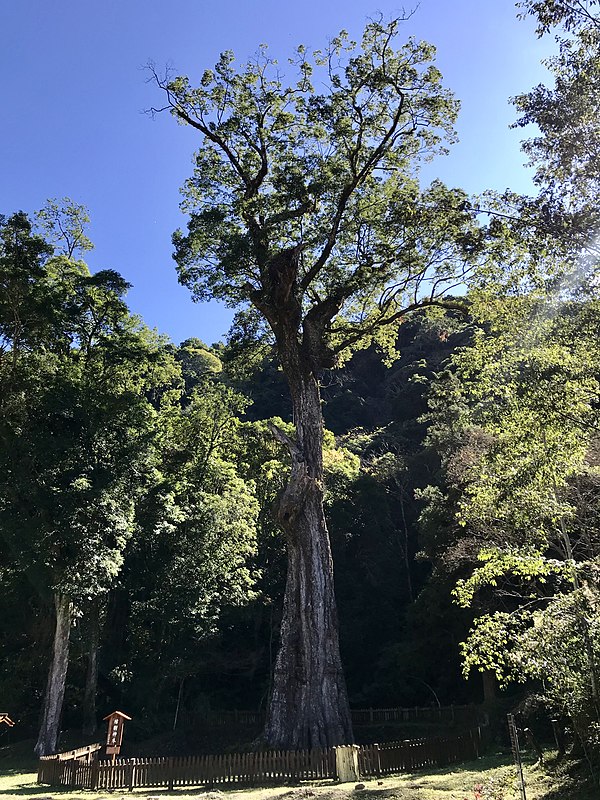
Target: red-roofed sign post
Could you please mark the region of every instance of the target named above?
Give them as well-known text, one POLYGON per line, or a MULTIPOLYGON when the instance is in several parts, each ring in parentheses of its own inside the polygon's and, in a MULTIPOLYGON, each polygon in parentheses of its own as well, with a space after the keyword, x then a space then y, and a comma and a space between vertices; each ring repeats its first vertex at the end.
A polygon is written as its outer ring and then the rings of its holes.
POLYGON ((113 762, 120 752, 123 736, 125 720, 130 721, 132 718, 120 711, 115 711, 103 719, 108 723, 107 728, 106 751, 107 755, 112 755, 113 762))

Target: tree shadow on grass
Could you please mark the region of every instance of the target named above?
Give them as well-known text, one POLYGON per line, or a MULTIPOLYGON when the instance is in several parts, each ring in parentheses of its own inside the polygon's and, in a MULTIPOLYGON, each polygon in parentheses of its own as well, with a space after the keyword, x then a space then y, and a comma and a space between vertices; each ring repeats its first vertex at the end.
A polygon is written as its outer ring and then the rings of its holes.
MULTIPOLYGON (((468 791, 477 777, 491 769, 508 766, 513 761, 508 754, 497 754, 469 762, 396 775, 384 776, 364 781, 364 788, 357 789, 353 784, 340 784, 330 781, 286 785, 267 784, 263 786, 221 785, 210 787, 202 785, 175 788, 171 793, 164 787, 153 787, 137 788, 130 794, 127 789, 91 791, 68 787, 39 785, 32 780, 21 782, 16 781, 9 787, 3 788, 0 781, 0 798, 11 796, 38 798, 50 798, 68 795, 71 800, 83 800, 100 796, 117 798, 126 797, 139 798, 141 794, 147 797, 162 796, 179 797, 183 800, 194 797, 209 800, 218 800, 226 794, 233 798, 254 790, 273 788, 281 790, 272 796, 272 800, 346 800, 413 800, 416 791, 425 789, 433 792, 468 791), (388 785, 390 780, 398 782, 392 786, 388 785)), ((2 770, 0 777, 23 775, 23 770, 2 770)))
MULTIPOLYGON (((44 796, 48 797, 52 795, 72 792, 73 790, 67 787, 52 787, 45 785, 39 785, 33 781, 29 782, 16 783, 6 788, 0 788, 0 797, 15 796, 27 796, 31 797, 38 796, 44 796)), ((3 776, 9 775, 13 772, 19 772, 17 770, 13 771, 3 771, 3 776)))

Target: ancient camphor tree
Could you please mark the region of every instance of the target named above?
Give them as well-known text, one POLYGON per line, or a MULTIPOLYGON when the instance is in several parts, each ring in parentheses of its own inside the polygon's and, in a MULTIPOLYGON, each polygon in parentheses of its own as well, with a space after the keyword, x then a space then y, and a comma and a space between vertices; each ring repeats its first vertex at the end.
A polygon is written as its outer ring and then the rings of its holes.
POLYGON ((400 21, 368 23, 359 46, 342 33, 310 60, 303 47, 290 62, 297 78, 289 84, 263 48, 255 59, 236 72, 231 52, 223 54, 214 71, 206 71, 195 89, 185 77, 170 78, 151 73, 167 98, 164 106, 178 121, 197 130, 201 140, 193 175, 184 186, 184 210, 190 214, 187 234, 176 232, 174 239, 180 279, 199 301, 214 297, 253 313, 268 324, 290 391, 296 435, 293 441, 277 428, 272 431, 290 449, 291 475, 275 512, 287 539, 288 571, 280 643, 265 733, 267 743, 279 747, 319 746, 352 741, 351 723, 339 650, 330 543, 323 511, 323 433, 318 376, 361 346, 394 344, 395 328, 412 310, 453 303, 442 298, 452 287, 463 285, 484 258, 490 237, 472 216, 465 194, 436 182, 421 191, 417 176, 418 164, 442 149, 443 139, 451 139, 457 105, 432 63, 433 47, 410 40, 398 49, 396 39, 400 21))

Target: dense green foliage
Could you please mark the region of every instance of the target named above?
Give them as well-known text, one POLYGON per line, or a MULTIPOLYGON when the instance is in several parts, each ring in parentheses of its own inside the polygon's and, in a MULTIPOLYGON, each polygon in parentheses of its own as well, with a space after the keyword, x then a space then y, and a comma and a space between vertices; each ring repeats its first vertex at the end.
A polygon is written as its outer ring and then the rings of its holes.
MULTIPOLYGON (((284 392, 272 403, 279 375, 267 350, 242 372, 234 345, 214 351, 193 339, 174 349, 130 317, 118 293, 126 289, 114 273, 107 287, 80 262, 57 256, 30 229, 26 218, 18 215, 5 223, 6 239, 20 224, 25 244, 37 254, 39 270, 19 308, 31 303, 60 265, 61 284, 51 283, 54 307, 39 302, 48 312, 68 303, 69 328, 62 316, 50 331, 36 317, 18 338, 9 330, 5 338, 3 378, 12 389, 4 394, 2 457, 6 465, 2 485, 3 608, 1 689, 8 705, 18 708, 23 721, 35 726, 45 670, 36 651, 48 652, 52 630, 51 595, 58 589, 68 593, 75 605, 71 670, 67 685, 67 722, 80 723, 86 676, 85 657, 99 625, 99 711, 126 701, 130 712, 172 718, 181 685, 186 708, 260 705, 268 689, 273 643, 279 621, 285 566, 281 537, 269 510, 285 480, 288 455, 272 437, 263 420, 275 415, 282 430, 290 414, 284 392), (97 339, 86 329, 103 312, 97 339)), ((454 663, 452 675, 437 673, 430 655, 436 633, 405 617, 427 574, 427 566, 415 562, 417 541, 414 487, 425 483, 436 456, 421 451, 425 427, 418 419, 426 408, 423 381, 461 339, 452 320, 415 321, 402 328, 400 359, 388 369, 374 350, 361 353, 325 391, 325 423, 337 433, 326 436, 327 505, 336 557, 343 646, 354 703, 429 703, 431 682, 443 700, 468 699, 460 685, 458 643, 466 628, 459 625, 439 652, 454 663), (398 401, 399 392, 411 396, 410 405, 398 401)), ((8 250, 4 263, 7 270, 14 257, 8 250)))
MULTIPOLYGON (((117 275, 90 277, 83 264, 54 256, 19 214, 4 224, 6 241, 17 226, 32 272, 37 263, 40 276, 20 293, 22 308, 48 308, 48 290, 68 308, 53 327, 40 312, 27 311, 18 338, 7 323, 3 356, 2 513, 2 693, 34 728, 44 681, 39 652, 48 652, 52 630, 51 595, 58 588, 72 596, 76 611, 65 718, 71 726, 82 723, 87 655, 96 625, 99 653, 98 710, 122 704, 143 720, 173 719, 179 696, 187 712, 211 707, 259 707, 267 694, 286 571, 282 540, 269 511, 285 480, 288 455, 269 433, 265 420, 274 415, 284 431, 291 412, 269 349, 242 361, 235 342, 214 350, 193 339, 176 348, 154 337, 126 312, 117 275), (84 334, 98 308, 106 311, 98 340, 84 334)), ((525 681, 552 711, 590 731, 590 672, 597 660, 596 566, 598 554, 596 445, 597 349, 591 345, 598 329, 597 308, 591 301, 548 304, 518 300, 485 306, 485 325, 467 328, 460 317, 416 318, 400 328, 396 361, 388 367, 374 348, 358 353, 335 378, 324 379, 324 417, 333 434, 326 436, 327 511, 336 566, 342 649, 352 703, 361 706, 480 700, 481 686, 461 678, 460 641, 466 665, 496 671, 502 681, 525 681)), ((15 257, 7 246, 3 263, 8 286, 15 257)))
POLYGON ((548 710, 574 725, 585 742, 598 721, 597 666, 599 653, 597 584, 600 549, 596 519, 598 511, 597 417, 600 367, 594 341, 598 328, 597 303, 548 305, 521 304, 496 319, 486 332, 479 331, 472 344, 453 357, 450 370, 440 377, 432 397, 430 440, 443 455, 444 483, 423 493, 427 501, 422 520, 433 533, 431 551, 442 569, 451 569, 460 578, 453 593, 460 606, 475 608, 478 617, 463 647, 465 670, 494 671, 502 686, 511 682, 528 683, 548 710))
MULTIPOLYGON (((70 598, 83 638, 111 611, 117 597, 127 590, 128 629, 117 634, 129 643, 133 663, 166 658, 165 672, 185 659, 185 640, 212 634, 221 606, 241 604, 251 598, 254 576, 248 560, 255 550, 257 505, 252 484, 244 482, 228 455, 242 401, 231 389, 211 382, 212 371, 202 372, 198 362, 219 359, 207 352, 208 359, 183 346, 181 356, 191 364, 194 387, 184 394, 178 353, 129 314, 122 297, 128 286, 116 273, 104 272, 91 276, 84 264, 61 255, 52 257, 52 248, 32 232, 28 218, 17 213, 3 225, 2 276, 8 306, 3 311, 2 392, 0 512, 3 584, 8 588, 5 597, 27 605, 27 589, 46 619, 29 621, 15 643, 14 630, 9 627, 3 665, 9 683, 14 679, 13 658, 31 645, 24 632, 42 623, 35 643, 46 646, 53 631, 48 603, 56 594, 70 598)), ((38 658, 31 663, 37 685, 31 686, 21 673, 11 701, 17 707, 35 709, 40 692, 38 658)), ((110 652, 108 669, 121 680, 134 669, 117 649, 110 652)), ((154 667, 150 677, 163 679, 154 667)))
MULTIPOLYGON (((435 182, 423 191, 409 168, 450 134, 456 106, 431 65, 429 47, 411 42, 382 66, 353 55, 344 73, 331 71, 331 60, 355 51, 343 36, 312 64, 298 51, 298 84, 285 88, 264 53, 240 75, 227 55, 195 90, 182 78, 164 84, 172 112, 205 134, 185 195, 191 216, 188 232, 175 237, 180 276, 199 298, 214 296, 259 308, 274 286, 273 259, 302 239, 296 268, 304 338, 320 319, 310 368, 319 379, 324 421, 324 501, 334 560, 342 653, 352 705, 378 706, 480 701, 483 679, 494 675, 509 704, 568 725, 591 761, 600 739, 600 374, 597 264, 598 4, 524 0, 520 8, 538 19, 540 36, 562 25, 560 53, 551 63, 556 83, 515 98, 522 125, 536 121, 540 134, 524 146, 537 170, 538 198, 485 197, 486 219, 464 194, 435 182), (415 116, 393 115, 390 64, 421 88, 405 93, 415 116), (459 302, 441 302, 444 290, 475 275, 459 302), (331 92, 318 96, 312 84, 312 70, 327 70, 331 92), (399 147, 377 150, 380 131, 391 130, 399 147), (333 156, 323 157, 325 140, 337 143, 333 156)), ((113 270, 91 273, 79 255, 90 248, 84 207, 51 200, 33 223, 21 211, 0 223, 0 695, 26 733, 37 726, 60 601, 69 609, 70 646, 64 724, 92 729, 109 707, 122 706, 142 725, 193 723, 195 712, 224 707, 264 708, 269 696, 285 585, 285 541, 273 513, 289 473, 290 454, 281 442, 295 433, 291 402, 272 341, 257 314, 244 307, 226 344, 208 346, 193 337, 176 346, 146 328, 126 307, 127 282, 113 270)), ((381 62, 383 27, 372 24, 363 43, 381 62)))

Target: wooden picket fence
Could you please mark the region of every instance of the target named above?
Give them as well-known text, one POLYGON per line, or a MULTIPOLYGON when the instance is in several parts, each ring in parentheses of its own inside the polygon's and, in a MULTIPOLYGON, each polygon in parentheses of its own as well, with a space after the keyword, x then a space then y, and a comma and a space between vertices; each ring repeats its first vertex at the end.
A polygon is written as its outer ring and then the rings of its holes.
MULTIPOLYGON (((148 787, 161 787, 171 790, 175 788, 201 785, 214 786, 256 785, 294 783, 304 780, 337 779, 335 748, 292 751, 264 751, 245 753, 183 757, 119 759, 114 762, 107 760, 90 761, 85 755, 78 758, 62 759, 62 754, 40 758, 37 783, 82 789, 105 790, 118 790, 148 787)), ((441 766, 479 757, 481 731, 477 729, 459 736, 412 740, 360 746, 358 750, 359 774, 363 777, 380 776, 432 766, 441 766)))
POLYGON ((97 754, 102 749, 102 745, 100 743, 96 743, 72 750, 57 754, 54 758, 56 758, 61 761, 68 761, 72 760, 85 761, 86 763, 90 763, 98 757, 97 754))
MULTIPOLYGON (((462 724, 472 726, 477 726, 479 713, 477 707, 472 705, 431 706, 427 707, 400 707, 377 709, 372 708, 362 709, 350 709, 353 725, 359 725, 412 722, 462 724)), ((264 714, 258 711, 238 710, 218 710, 202 712, 185 712, 180 716, 188 725, 225 726, 235 725, 244 726, 260 726, 264 724, 264 714)))
POLYGON ((452 723, 478 726, 479 711, 475 705, 453 705, 449 706, 409 707, 375 709, 371 708, 365 709, 351 709, 352 721, 354 725, 418 722, 427 723, 452 723))
POLYGON ((379 777, 400 772, 409 772, 429 767, 441 767, 454 763, 479 758, 481 746, 481 730, 477 729, 455 737, 439 737, 424 739, 407 740, 382 744, 363 745, 358 750, 359 775, 366 777, 379 777))
POLYGON ((264 726, 265 714, 259 711, 237 710, 215 711, 195 712, 181 712, 180 719, 185 721, 189 726, 202 725, 219 727, 235 725, 238 726, 264 726))
POLYGON ((76 760, 62 761, 55 756, 40 758, 38 774, 38 783, 94 790, 131 789, 142 787, 164 787, 170 790, 179 787, 202 785, 212 786, 223 785, 245 785, 294 782, 332 778, 335 774, 335 752, 333 748, 292 751, 274 751, 182 757, 120 759, 115 761, 101 760, 91 764, 76 760))

